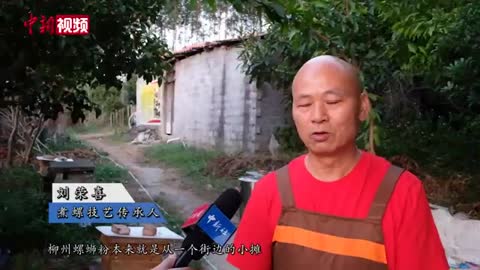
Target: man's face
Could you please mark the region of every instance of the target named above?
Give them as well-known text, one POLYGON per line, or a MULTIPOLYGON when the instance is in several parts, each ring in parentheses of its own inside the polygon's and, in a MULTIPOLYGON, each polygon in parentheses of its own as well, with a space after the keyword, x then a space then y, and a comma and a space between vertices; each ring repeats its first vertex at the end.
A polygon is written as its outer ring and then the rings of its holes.
POLYGON ((352 69, 338 62, 321 60, 311 63, 307 63, 297 74, 293 83, 293 101, 292 116, 300 137, 310 152, 317 154, 331 154, 354 145, 360 122, 367 119, 369 108, 368 96, 362 94, 358 80, 352 69))

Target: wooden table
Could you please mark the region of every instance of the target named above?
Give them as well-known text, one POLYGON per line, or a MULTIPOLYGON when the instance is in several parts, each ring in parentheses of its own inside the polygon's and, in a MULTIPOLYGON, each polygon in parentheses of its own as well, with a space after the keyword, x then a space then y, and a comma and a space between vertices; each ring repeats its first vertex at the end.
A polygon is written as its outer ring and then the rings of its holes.
POLYGON ((99 241, 109 249, 107 255, 103 255, 101 260, 102 270, 129 270, 133 269, 138 270, 150 270, 162 262, 164 256, 168 256, 168 253, 164 253, 164 247, 167 249, 168 245, 173 252, 175 246, 178 246, 180 239, 173 239, 150 238, 118 236, 115 235, 102 233, 99 241), (137 247, 140 245, 144 245, 146 254, 139 254, 137 247), (126 254, 126 250, 129 243, 132 248, 134 253, 126 254), (116 245, 123 253, 114 254, 113 251, 116 245), (156 245, 158 254, 152 253, 152 245, 156 245))
POLYGON ((169 245, 169 241, 165 240, 121 237, 114 237, 108 236, 101 234, 100 240, 102 244, 108 247, 108 254, 101 257, 102 270, 129 270, 133 269, 138 270, 150 270, 162 262, 163 258, 162 253, 165 246, 169 245), (136 248, 143 243, 147 249, 145 249, 146 255, 138 254, 136 248), (152 244, 157 244, 159 256, 150 252, 152 244), (129 243, 133 248, 135 253, 127 255, 125 251, 129 243), (116 255, 112 252, 116 244, 122 252, 116 255))

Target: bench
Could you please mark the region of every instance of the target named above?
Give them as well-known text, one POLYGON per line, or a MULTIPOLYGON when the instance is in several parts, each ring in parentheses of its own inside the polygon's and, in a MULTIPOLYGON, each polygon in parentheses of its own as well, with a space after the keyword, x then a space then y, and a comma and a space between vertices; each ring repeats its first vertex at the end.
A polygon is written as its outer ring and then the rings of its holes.
POLYGON ((95 171, 95 166, 94 162, 88 159, 76 159, 72 161, 46 161, 42 160, 41 163, 40 173, 42 177, 43 183, 43 191, 46 193, 51 193, 52 185, 57 177, 58 174, 62 174, 62 179, 64 180, 68 179, 69 175, 74 174, 93 174, 95 171))

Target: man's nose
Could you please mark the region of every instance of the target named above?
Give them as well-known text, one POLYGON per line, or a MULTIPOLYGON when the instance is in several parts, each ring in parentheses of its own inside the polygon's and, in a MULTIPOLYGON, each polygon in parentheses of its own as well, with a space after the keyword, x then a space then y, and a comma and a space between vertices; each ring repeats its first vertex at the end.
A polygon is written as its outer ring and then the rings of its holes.
POLYGON ((319 103, 315 103, 313 107, 311 108, 313 109, 311 112, 311 121, 314 123, 320 123, 328 120, 328 114, 324 104, 319 103))

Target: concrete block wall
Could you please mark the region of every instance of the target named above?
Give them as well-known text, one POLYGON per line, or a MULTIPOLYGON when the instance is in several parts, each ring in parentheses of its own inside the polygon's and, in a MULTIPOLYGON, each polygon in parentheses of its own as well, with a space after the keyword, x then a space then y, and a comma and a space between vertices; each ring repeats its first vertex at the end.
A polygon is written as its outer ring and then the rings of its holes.
POLYGON ((255 86, 255 82, 250 84, 249 78, 245 77, 244 81, 246 85, 246 100, 245 105, 249 113, 244 115, 245 128, 244 130, 245 134, 244 141, 244 147, 249 153, 253 153, 257 151, 257 147, 256 143, 257 137, 256 131, 257 123, 257 118, 256 113, 259 105, 257 101, 257 90, 255 86))
POLYGON ((270 138, 277 128, 285 125, 287 117, 284 103, 283 102, 283 95, 281 91, 273 88, 270 84, 264 84, 258 92, 257 104, 260 110, 257 110, 257 119, 256 123, 260 130, 259 134, 256 135, 256 152, 265 152, 269 151, 270 138))
POLYGON ((280 117, 277 112, 279 105, 274 90, 268 88, 262 100, 257 100, 258 92, 254 84, 250 84, 248 79, 241 69, 241 61, 237 58, 242 49, 231 47, 219 47, 212 50, 200 53, 181 60, 176 63, 175 68, 174 113, 172 135, 167 135, 163 131, 161 135, 164 139, 182 137, 188 144, 199 147, 223 151, 228 153, 247 152, 253 153, 259 149, 267 150, 270 136, 280 117), (260 134, 257 134, 258 125, 262 125, 260 134), (261 114, 257 117, 257 109, 263 110, 261 114), (273 116, 267 115, 271 113, 275 114, 273 116))
POLYGON ((223 61, 222 57, 202 57, 202 55, 197 55, 185 59, 176 63, 175 68, 174 112, 173 128, 171 137, 181 137, 193 146, 214 147, 215 145, 214 141, 217 136, 218 125, 217 121, 211 121, 218 114, 215 110, 216 105, 222 101, 214 94, 219 91, 221 86, 218 78, 222 72, 223 61))
POLYGON ((223 126, 224 150, 229 153, 232 153, 242 151, 248 151, 248 143, 255 139, 250 133, 251 128, 249 115, 253 114, 250 102, 250 91, 252 90, 249 85, 245 75, 241 70, 240 63, 238 56, 240 49, 236 48, 229 48, 224 58, 225 62, 224 82, 225 90, 224 104, 225 108, 225 119, 223 126))

